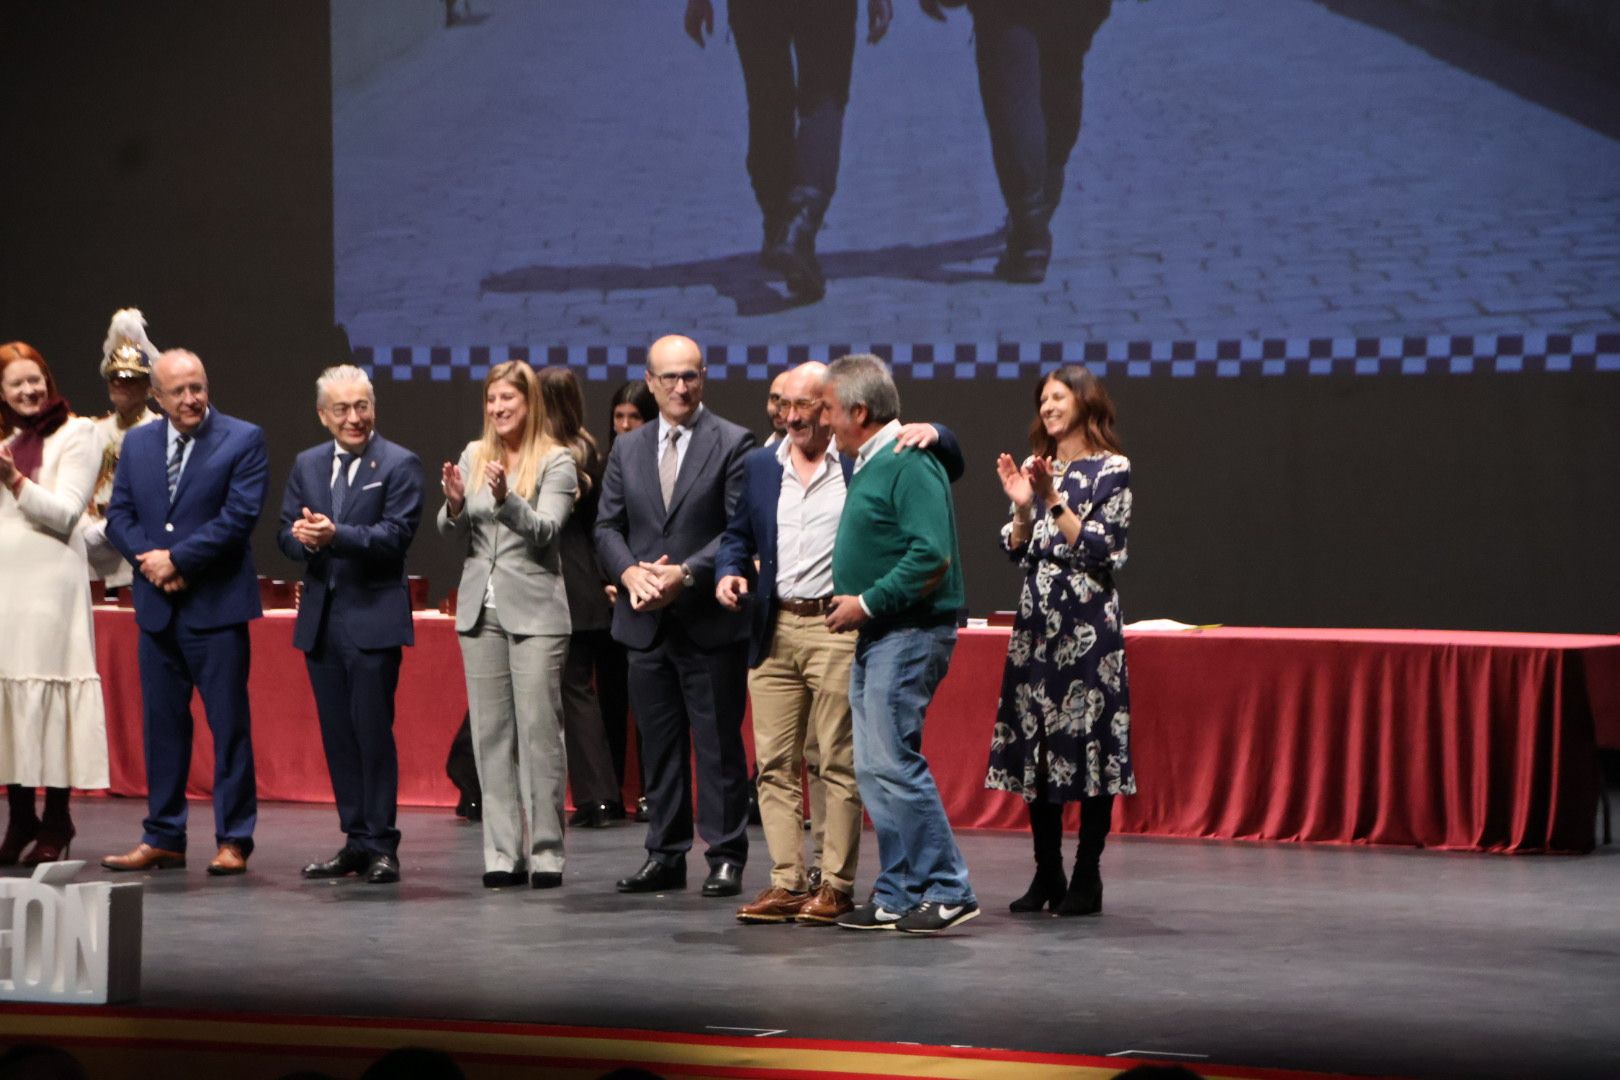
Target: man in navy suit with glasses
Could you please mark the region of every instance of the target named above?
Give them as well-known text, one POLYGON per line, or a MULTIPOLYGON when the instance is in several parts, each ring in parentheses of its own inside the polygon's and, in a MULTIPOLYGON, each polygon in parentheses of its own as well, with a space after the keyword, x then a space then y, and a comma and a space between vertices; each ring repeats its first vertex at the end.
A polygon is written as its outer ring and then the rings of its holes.
POLYGON ((331 858, 304 866, 303 877, 319 879, 358 875, 372 885, 399 881, 397 810, 398 765, 393 730, 396 692, 403 646, 415 644, 404 558, 421 521, 423 470, 418 456, 375 433, 375 393, 366 372, 350 364, 329 368, 317 379, 317 416, 334 437, 300 454, 287 481, 276 541, 285 555, 306 565, 293 645, 304 651, 345 845, 331 858))

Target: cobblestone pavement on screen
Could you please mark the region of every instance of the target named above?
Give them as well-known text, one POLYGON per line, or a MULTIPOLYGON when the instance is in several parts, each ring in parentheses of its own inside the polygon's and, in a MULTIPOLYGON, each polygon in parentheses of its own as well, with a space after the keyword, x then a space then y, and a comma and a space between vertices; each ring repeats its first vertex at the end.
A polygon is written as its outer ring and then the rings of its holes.
POLYGON ((1003 213, 992 172, 965 10, 942 27, 902 0, 886 41, 858 47, 839 188, 820 241, 830 286, 822 303, 795 307, 755 262, 760 225, 744 172, 744 114, 739 63, 724 29, 701 51, 681 34, 681 4, 648 0, 479 0, 480 21, 439 32, 335 99, 337 310, 356 346, 636 345, 669 328, 728 343, 1074 341, 1603 331, 1620 327, 1620 143, 1388 33, 1308 0, 1117 2, 1087 61, 1085 125, 1055 228, 1057 249, 1044 286, 1007 286, 989 277, 1003 213))

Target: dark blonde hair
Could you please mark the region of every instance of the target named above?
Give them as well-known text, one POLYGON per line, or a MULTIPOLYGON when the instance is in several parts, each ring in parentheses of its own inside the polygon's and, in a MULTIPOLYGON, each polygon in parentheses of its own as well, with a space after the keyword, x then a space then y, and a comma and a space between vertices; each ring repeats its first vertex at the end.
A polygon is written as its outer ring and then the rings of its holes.
MULTIPOLYGON (((524 394, 528 408, 522 439, 522 449, 518 469, 508 481, 508 488, 526 500, 533 497, 540 470, 539 463, 556 444, 549 433, 544 405, 539 392, 539 381, 534 370, 523 360, 512 360, 493 366, 484 380, 482 400, 487 402, 490 388, 503 381, 524 394)), ((500 437, 486 412, 481 440, 471 462, 470 485, 475 488, 484 482, 484 465, 493 461, 505 461, 505 451, 500 437)))
POLYGON ((1042 396, 1048 383, 1052 381, 1060 382, 1072 393, 1077 402, 1078 412, 1074 429, 1082 429, 1090 452, 1124 453, 1115 431, 1115 407, 1102 382, 1087 367, 1069 363, 1044 375, 1035 388, 1034 399, 1036 414, 1031 424, 1028 436, 1031 453, 1045 458, 1056 455, 1057 441, 1047 433, 1039 412, 1042 396))

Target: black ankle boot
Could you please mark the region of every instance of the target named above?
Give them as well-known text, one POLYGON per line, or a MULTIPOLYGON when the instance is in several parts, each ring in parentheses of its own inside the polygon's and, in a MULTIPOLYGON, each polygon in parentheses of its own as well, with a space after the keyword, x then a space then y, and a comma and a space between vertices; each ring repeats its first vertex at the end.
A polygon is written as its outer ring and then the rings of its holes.
POLYGON ((773 250, 769 262, 783 273, 789 292, 798 300, 808 302, 819 300, 825 295, 825 277, 816 255, 815 240, 823 219, 827 200, 817 192, 807 189, 795 190, 790 206, 791 213, 783 230, 781 244, 773 250))
POLYGON ((1079 916, 1100 914, 1102 909, 1103 885, 1100 875, 1100 865, 1097 858, 1084 856, 1078 858, 1066 892, 1054 911, 1061 916, 1079 916))
POLYGON ((1049 227, 1049 212, 1038 197, 1031 207, 1010 213, 1005 248, 994 269, 995 276, 1005 281, 1022 284, 1037 284, 1043 282, 1047 272, 1052 248, 1052 239, 1049 227))
POLYGON ((1075 867, 1066 894, 1056 910, 1061 916, 1079 916, 1101 914, 1103 887, 1100 875, 1100 859, 1110 832, 1114 795, 1100 795, 1081 799, 1080 835, 1075 867))
POLYGON ((1049 904, 1055 911, 1065 892, 1061 846, 1062 806, 1038 798, 1028 804, 1031 829, 1035 852, 1036 871, 1028 891, 1009 903, 1009 910, 1015 913, 1037 912, 1049 904))
POLYGON ((42 824, 34 809, 34 788, 13 783, 7 790, 9 813, 8 823, 3 840, 0 840, 0 866, 16 866, 24 849, 36 839, 42 824))

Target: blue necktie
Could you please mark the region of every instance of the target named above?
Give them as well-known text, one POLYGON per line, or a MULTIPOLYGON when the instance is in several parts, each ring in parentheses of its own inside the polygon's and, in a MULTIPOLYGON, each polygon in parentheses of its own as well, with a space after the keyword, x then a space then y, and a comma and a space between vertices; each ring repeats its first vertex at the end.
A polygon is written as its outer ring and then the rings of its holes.
POLYGON ((332 518, 335 522, 341 517, 350 487, 350 467, 356 455, 346 452, 338 452, 337 457, 338 467, 332 483, 332 518))
POLYGON ((191 439, 190 434, 178 434, 174 443, 169 459, 167 469, 167 483, 169 498, 172 504, 176 492, 181 473, 185 455, 185 450, 191 439))

